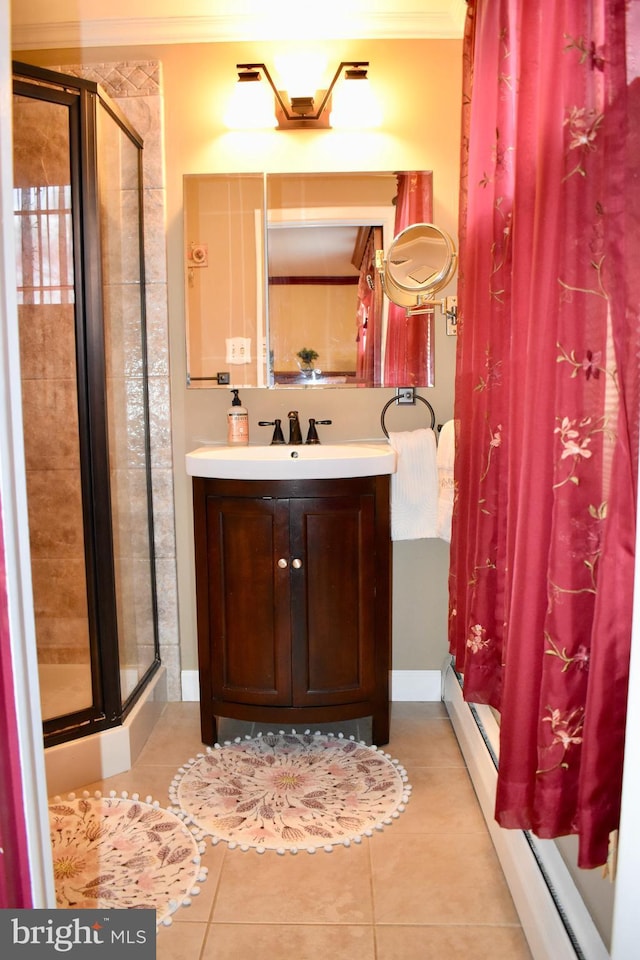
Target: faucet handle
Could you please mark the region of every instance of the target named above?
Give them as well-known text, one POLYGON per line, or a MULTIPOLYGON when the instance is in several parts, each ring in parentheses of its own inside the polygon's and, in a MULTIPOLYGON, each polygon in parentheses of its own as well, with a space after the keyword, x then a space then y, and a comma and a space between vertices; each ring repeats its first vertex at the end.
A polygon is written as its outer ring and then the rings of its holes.
POLYGON ((319 444, 320 440, 317 433, 316 424, 329 425, 333 422, 330 420, 315 420, 314 418, 310 418, 309 423, 309 427, 307 437, 305 443, 308 444, 319 444))
POLYGON ((315 419, 310 418, 308 431, 305 443, 308 444, 319 444, 320 442, 315 425, 316 423, 315 419))
POLYGON ((285 440, 281 426, 281 419, 276 419, 273 421, 259 421, 257 425, 264 426, 274 426, 274 433, 271 441, 271 445, 280 444, 284 444, 285 440))

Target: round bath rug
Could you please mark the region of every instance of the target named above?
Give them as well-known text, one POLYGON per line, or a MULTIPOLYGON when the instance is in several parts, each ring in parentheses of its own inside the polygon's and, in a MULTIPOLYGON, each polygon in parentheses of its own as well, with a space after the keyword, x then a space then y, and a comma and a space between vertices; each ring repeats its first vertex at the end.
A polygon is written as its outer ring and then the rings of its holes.
POLYGON ((156 926, 170 924, 174 912, 182 905, 189 905, 191 896, 200 892, 197 884, 205 879, 207 871, 200 863, 204 845, 177 815, 162 808, 149 797, 143 802, 136 794, 108 795, 86 793, 79 797, 71 793, 65 800, 58 796, 48 802, 57 907, 67 909, 147 908, 156 910, 156 926))
POLYGON ((405 770, 382 751, 351 739, 331 736, 279 732, 217 745, 180 768, 169 789, 174 811, 216 842, 223 840, 232 848, 297 852, 302 849, 312 853, 319 849, 330 851, 338 844, 348 846, 390 823, 404 810, 410 791, 405 770))

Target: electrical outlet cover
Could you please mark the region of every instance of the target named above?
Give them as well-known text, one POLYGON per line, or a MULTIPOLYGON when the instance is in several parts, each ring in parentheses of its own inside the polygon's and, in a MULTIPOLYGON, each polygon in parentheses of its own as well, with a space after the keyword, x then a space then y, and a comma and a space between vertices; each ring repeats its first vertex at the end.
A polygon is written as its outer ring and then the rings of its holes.
POLYGON ((226 362, 230 364, 247 364, 251 363, 251 338, 234 337, 236 338, 226 338, 226 362))

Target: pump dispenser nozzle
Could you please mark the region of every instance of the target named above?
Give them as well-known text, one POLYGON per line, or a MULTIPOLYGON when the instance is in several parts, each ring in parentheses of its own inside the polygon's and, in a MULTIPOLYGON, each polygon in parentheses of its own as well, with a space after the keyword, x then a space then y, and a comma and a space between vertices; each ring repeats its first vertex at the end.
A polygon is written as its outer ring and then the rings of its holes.
POLYGON ((227 441, 229 445, 247 445, 249 440, 248 425, 248 413, 241 403, 238 389, 232 389, 233 398, 232 403, 227 412, 227 441))

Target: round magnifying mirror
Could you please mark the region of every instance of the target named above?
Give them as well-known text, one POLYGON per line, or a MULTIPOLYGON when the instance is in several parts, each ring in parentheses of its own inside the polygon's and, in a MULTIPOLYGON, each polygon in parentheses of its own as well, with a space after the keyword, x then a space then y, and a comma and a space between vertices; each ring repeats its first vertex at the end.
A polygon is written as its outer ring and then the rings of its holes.
POLYGON ((401 231, 391 244, 381 273, 385 292, 394 303, 407 308, 420 305, 445 286, 454 275, 457 265, 457 253, 451 237, 433 224, 419 223, 410 226, 401 231))

